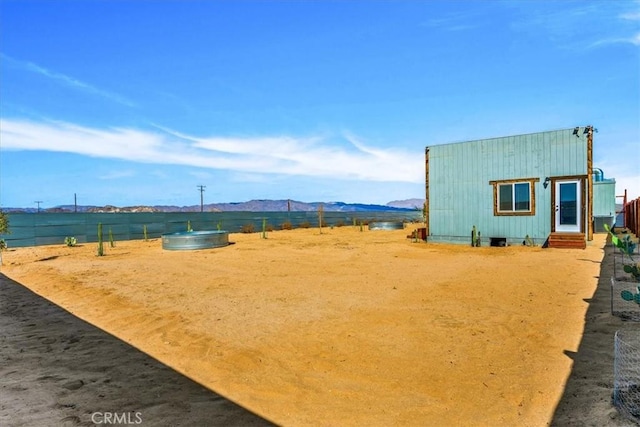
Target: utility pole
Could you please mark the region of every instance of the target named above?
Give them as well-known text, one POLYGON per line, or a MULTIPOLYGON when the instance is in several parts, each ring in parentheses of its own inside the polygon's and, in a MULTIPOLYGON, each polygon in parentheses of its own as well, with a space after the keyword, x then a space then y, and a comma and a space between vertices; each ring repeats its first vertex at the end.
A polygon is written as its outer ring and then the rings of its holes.
POLYGON ((203 212, 203 194, 205 190, 206 186, 203 185, 199 185, 197 186, 200 192, 201 206, 201 210, 199 211, 203 212))
POLYGON ((41 201, 35 201, 33 202, 37 204, 37 213, 40 213, 40 204, 43 202, 41 201))

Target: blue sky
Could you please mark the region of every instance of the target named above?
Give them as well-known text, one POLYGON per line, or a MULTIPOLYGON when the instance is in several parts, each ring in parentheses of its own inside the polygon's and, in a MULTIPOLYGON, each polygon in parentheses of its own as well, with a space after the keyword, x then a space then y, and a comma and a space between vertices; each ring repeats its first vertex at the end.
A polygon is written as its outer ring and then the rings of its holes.
POLYGON ((37 199, 43 208, 73 203, 74 192, 80 204, 127 206, 141 204, 198 205, 201 197, 197 185, 206 185, 205 203, 269 199, 386 203, 392 200, 424 197, 424 147, 429 145, 590 125, 596 126, 594 164, 617 181, 617 195, 628 189, 630 198, 640 197, 640 2, 636 1, 188 1, 54 1, 0 0, 0 207, 34 207, 37 199))

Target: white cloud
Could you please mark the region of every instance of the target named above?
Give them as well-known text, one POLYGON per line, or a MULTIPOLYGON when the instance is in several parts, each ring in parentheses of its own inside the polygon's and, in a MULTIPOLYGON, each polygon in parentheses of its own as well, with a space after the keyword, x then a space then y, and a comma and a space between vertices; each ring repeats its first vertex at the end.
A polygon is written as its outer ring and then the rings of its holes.
POLYGON ((369 147, 352 134, 346 134, 338 141, 323 137, 300 138, 288 136, 264 137, 196 137, 166 129, 162 133, 123 128, 103 129, 89 128, 63 122, 38 122, 10 119, 0 119, 0 137, 3 149, 69 152, 93 157, 118 159, 143 163, 184 165, 253 174, 274 174, 325 177, 368 181, 420 183, 423 179, 423 162, 419 153, 411 153, 394 149, 384 149, 369 147))
POLYGON ((480 16, 477 12, 470 10, 463 10, 447 14, 437 18, 429 18, 420 23, 420 26, 441 29, 445 31, 465 31, 474 29, 480 26, 480 16))
POLYGON ((100 179, 107 180, 126 178, 128 178, 136 175, 135 171, 131 170, 121 170, 119 171, 111 171, 106 174, 99 177, 100 179))
POLYGON ((63 85, 69 87, 94 95, 109 99, 118 103, 131 107, 136 106, 133 102, 118 94, 100 89, 94 86, 64 74, 55 72, 31 62, 18 60, 7 55, 0 53, 0 58, 7 63, 11 65, 37 74, 46 77, 63 85))
POLYGON ((187 173, 190 173, 188 174, 194 177, 199 179, 206 180, 210 179, 214 176, 210 172, 199 170, 193 170, 187 173))
POLYGON ((520 2, 514 2, 512 7, 517 7, 520 17, 510 25, 514 30, 534 34, 537 38, 541 35, 553 42, 560 48, 573 50, 577 49, 582 50, 614 44, 627 44, 640 45, 640 36, 637 32, 636 21, 640 19, 639 2, 533 2, 523 9, 520 2))
MULTIPOLYGON (((640 11, 637 11, 633 12, 629 12, 621 14, 620 17, 621 19, 635 21, 640 21, 640 11)), ((638 4, 640 7, 640 2, 638 4)))
POLYGON ((592 47, 590 48, 596 47, 613 44, 632 44, 636 46, 640 46, 640 32, 630 37, 610 38, 599 40, 593 43, 588 47, 592 47))
MULTIPOLYGON (((627 190, 628 199, 631 200, 640 197, 640 172, 637 165, 640 158, 637 154, 637 144, 633 143, 619 143, 615 151, 610 153, 608 152, 601 155, 594 159, 594 166, 603 170, 606 179, 614 178, 616 182, 616 196, 621 196, 627 190), (618 153, 628 153, 625 159, 621 159, 618 153)), ((618 203, 622 203, 622 199, 618 199, 618 203)))
MULTIPOLYGON (((627 192, 627 197, 628 201, 638 198, 640 198, 640 187, 638 183, 640 183, 640 173, 635 175, 627 175, 620 177, 614 177, 616 181, 616 196, 620 196, 624 195, 625 189, 627 192)), ((618 198, 616 203, 622 203, 622 198, 618 198)))
POLYGON ((250 173, 236 172, 228 176, 229 182, 240 183, 258 183, 260 184, 271 183, 278 180, 275 178, 273 174, 268 177, 264 174, 254 173, 250 173))

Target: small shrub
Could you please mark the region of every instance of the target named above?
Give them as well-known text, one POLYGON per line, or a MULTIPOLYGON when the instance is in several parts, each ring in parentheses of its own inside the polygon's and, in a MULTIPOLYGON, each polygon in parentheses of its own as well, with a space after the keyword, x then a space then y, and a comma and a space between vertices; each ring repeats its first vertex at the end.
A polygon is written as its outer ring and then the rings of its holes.
POLYGON ((290 221, 286 221, 281 225, 281 229, 284 230, 292 230, 293 228, 293 226, 291 222, 290 221))
POLYGON ((339 220, 333 225, 336 227, 341 227, 345 226, 345 225, 344 221, 340 220, 339 220))
POLYGON ((311 226, 310 222, 306 221, 299 224, 300 229, 301 228, 303 228, 307 229, 311 227, 311 226))
POLYGON ((255 226, 251 223, 247 224, 246 224, 241 227, 241 232, 244 233, 248 234, 256 232, 255 231, 255 226))
POLYGON ((64 242, 68 247, 72 247, 76 246, 77 242, 77 240, 75 237, 69 236, 67 237, 65 237, 64 242))

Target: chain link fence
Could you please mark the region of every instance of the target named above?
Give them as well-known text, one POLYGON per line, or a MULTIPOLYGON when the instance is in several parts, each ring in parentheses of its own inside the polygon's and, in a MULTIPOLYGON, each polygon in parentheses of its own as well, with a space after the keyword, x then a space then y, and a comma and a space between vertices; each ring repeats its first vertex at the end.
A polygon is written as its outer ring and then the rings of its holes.
POLYGON ((640 331, 624 331, 618 330, 615 335, 614 352, 614 381, 613 404, 621 414, 640 425, 640 331))
POLYGON ((630 273, 624 271, 624 266, 629 264, 636 263, 640 260, 640 255, 637 254, 638 245, 636 250, 631 256, 623 254, 617 247, 613 246, 613 258, 614 274, 611 278, 611 311, 612 315, 628 320, 640 322, 640 282, 636 281, 630 273))
MULTIPOLYGON (((102 223, 105 233, 111 228, 115 240, 131 240, 147 238, 159 238, 162 234, 186 231, 189 223, 194 231, 213 230, 223 230, 233 233, 243 232, 244 227, 249 226, 256 230, 260 230, 264 219, 274 229, 284 229, 284 224, 288 223, 293 228, 318 226, 318 211, 267 212, 187 212, 91 213, 9 213, 10 234, 0 234, 0 239, 4 239, 10 248, 18 247, 63 244, 66 237, 75 237, 78 243, 97 242, 97 224, 102 223)), ((421 211, 357 211, 353 212, 327 211, 323 213, 323 220, 327 226, 339 226, 376 221, 418 222, 421 218, 421 211)))

